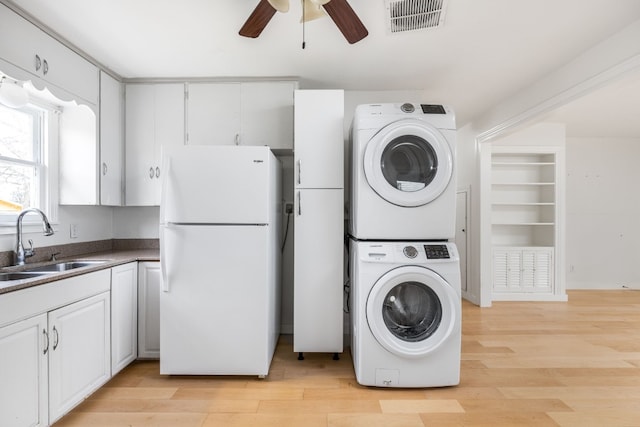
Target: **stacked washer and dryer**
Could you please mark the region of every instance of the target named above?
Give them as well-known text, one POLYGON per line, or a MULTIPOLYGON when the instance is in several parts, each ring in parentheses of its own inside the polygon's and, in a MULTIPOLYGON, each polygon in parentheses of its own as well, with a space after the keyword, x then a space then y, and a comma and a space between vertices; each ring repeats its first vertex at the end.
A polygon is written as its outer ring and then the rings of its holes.
POLYGON ((459 384, 460 375, 461 315, 461 291, 459 258, 456 247, 451 241, 455 237, 456 189, 455 154, 456 150, 455 115, 449 106, 407 103, 362 105, 356 108, 351 134, 352 156, 349 257, 351 332, 351 349, 357 381, 362 385, 386 387, 439 387, 459 384))

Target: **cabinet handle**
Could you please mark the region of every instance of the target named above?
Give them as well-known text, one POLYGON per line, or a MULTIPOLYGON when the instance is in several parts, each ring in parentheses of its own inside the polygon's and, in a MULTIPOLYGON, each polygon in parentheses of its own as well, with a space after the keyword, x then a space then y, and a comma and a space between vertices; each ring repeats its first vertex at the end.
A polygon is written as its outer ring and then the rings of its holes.
POLYGON ((298 160, 298 178, 297 180, 298 184, 301 184, 301 160, 298 160))
POLYGON ((161 168, 157 167, 155 169, 155 177, 158 178, 160 177, 160 169, 161 168))
POLYGON ((42 65, 42 62, 40 57, 36 53, 35 58, 35 70, 38 71, 39 71, 42 65))
POLYGON ((104 161, 103 164, 103 176, 106 176, 107 174, 108 168, 106 163, 104 161))
POLYGON ((240 145, 240 135, 238 134, 236 134, 234 139, 235 145, 240 145))
POLYGON ((154 175, 154 171, 153 167, 150 167, 149 171, 149 175, 150 179, 153 179, 154 175))
POLYGON ((53 327, 54 337, 54 341, 53 350, 55 351, 57 348, 59 344, 59 335, 57 330, 55 326, 53 327))
POLYGON ((43 354, 46 354, 48 352, 49 346, 49 339, 48 334, 46 329, 43 329, 43 334, 45 341, 45 346, 43 352, 43 354))
POLYGON ((43 75, 47 75, 49 67, 48 68, 48 63, 46 59, 44 60, 43 61, 43 75))
POLYGON ((301 216, 302 212, 301 207, 301 192, 298 192, 298 216, 301 216))

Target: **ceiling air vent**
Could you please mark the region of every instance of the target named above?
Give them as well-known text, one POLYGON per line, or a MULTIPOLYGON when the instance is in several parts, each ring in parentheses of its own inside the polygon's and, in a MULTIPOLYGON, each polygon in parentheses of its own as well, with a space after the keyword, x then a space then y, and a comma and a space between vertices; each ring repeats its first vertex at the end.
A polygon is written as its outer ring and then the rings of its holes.
POLYGON ((396 33, 426 29, 437 28, 443 24, 447 4, 449 0, 385 0, 388 20, 387 26, 390 33, 396 33))

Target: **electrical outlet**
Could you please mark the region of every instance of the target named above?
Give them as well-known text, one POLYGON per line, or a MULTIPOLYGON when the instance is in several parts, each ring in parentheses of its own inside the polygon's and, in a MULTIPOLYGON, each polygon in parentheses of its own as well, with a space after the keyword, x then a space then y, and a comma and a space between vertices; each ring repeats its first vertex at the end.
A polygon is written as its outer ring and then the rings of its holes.
POLYGON ((78 225, 74 223, 70 224, 70 238, 74 239, 77 238, 78 238, 78 225))
POLYGON ((285 206, 285 213, 288 214, 294 213, 293 212, 293 204, 291 203, 286 203, 285 206))

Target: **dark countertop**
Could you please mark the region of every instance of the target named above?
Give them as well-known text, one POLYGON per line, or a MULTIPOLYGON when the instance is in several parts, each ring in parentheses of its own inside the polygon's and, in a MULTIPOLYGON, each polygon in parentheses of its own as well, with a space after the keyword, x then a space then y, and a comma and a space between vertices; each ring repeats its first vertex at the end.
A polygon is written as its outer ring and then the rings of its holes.
POLYGON ((114 250, 91 253, 70 257, 61 258, 55 261, 32 263, 22 266, 16 266, 0 268, 0 272, 16 272, 25 270, 42 265, 54 264, 64 262, 84 260, 102 260, 106 262, 100 264, 83 267, 61 272, 55 272, 33 278, 18 280, 0 282, 0 295, 11 292, 56 281, 63 279, 109 268, 119 265, 131 262, 144 261, 153 261, 158 262, 160 259, 158 249, 130 249, 126 250, 114 250))

